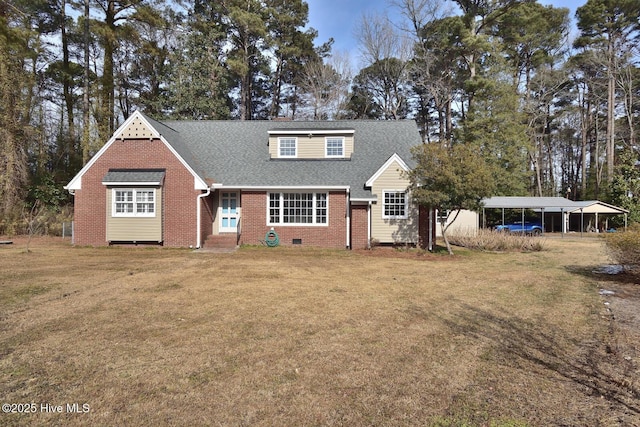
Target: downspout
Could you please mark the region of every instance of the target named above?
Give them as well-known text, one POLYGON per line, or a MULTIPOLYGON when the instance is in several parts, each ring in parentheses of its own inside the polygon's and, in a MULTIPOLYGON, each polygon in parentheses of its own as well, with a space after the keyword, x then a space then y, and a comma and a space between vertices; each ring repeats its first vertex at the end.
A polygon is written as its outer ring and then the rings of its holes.
POLYGON ((346 192, 346 248, 350 249, 351 247, 350 237, 351 227, 350 204, 350 189, 351 188, 347 187, 346 192))
POLYGON ((201 246, 201 205, 202 199, 210 195, 210 189, 211 188, 207 187, 206 193, 199 194, 197 197, 197 230, 196 249, 199 249, 201 246))
POLYGON ((372 202, 368 200, 367 213, 367 249, 371 249, 371 212, 372 202))
POLYGON ((432 206, 428 206, 428 239, 427 250, 431 252, 433 251, 434 241, 433 242, 434 230, 434 226, 435 228, 434 221, 435 210, 432 206))
MULTIPOLYGON (((73 245, 75 244, 74 221, 72 217, 71 226, 71 244, 73 245)), ((73 189, 68 189, 68 191, 70 195, 75 197, 75 190, 73 189)), ((625 222, 625 230, 626 228, 626 220, 625 222)), ((75 206, 75 202, 74 200, 74 204, 75 206)))

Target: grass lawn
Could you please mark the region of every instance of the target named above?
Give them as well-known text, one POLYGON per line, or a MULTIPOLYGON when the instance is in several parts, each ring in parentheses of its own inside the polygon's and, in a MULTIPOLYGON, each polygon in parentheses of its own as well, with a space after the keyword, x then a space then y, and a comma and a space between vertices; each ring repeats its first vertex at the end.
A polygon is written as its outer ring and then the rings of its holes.
POLYGON ((232 254, 200 253, 188 250, 113 247, 109 248, 72 247, 67 240, 40 238, 32 241, 29 254, 20 240, 0 248, 0 403, 35 404, 36 414, 0 413, 0 425, 218 425, 301 426, 305 425, 386 426, 430 425, 435 426, 640 426, 637 360, 625 359, 617 349, 619 336, 598 292, 602 285, 590 270, 608 262, 600 239, 547 239, 546 251, 534 253, 480 253, 458 250, 455 257, 382 249, 359 252, 280 248, 243 248, 232 254), (63 414, 52 413, 61 404, 63 414))

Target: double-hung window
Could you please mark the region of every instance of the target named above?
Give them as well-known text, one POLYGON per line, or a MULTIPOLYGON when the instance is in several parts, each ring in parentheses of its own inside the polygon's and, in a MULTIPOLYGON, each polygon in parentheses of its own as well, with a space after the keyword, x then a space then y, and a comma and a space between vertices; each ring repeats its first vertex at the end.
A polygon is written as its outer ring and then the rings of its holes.
POLYGON ((328 220, 328 213, 327 209, 328 197, 327 193, 281 193, 269 193, 268 212, 268 225, 326 225, 328 220))
POLYGON ((407 196, 406 191, 386 190, 382 192, 384 197, 383 206, 383 218, 394 219, 407 219, 407 196))
POLYGON ((280 158, 293 158, 297 157, 297 139, 294 137, 283 137, 278 139, 278 154, 280 158))
POLYGON ((340 157, 340 158, 344 157, 344 137, 327 137, 325 140, 325 155, 327 158, 336 157, 340 157))
POLYGON ((156 198, 155 189, 114 189, 112 191, 112 210, 113 216, 126 217, 155 217, 155 202, 156 198))

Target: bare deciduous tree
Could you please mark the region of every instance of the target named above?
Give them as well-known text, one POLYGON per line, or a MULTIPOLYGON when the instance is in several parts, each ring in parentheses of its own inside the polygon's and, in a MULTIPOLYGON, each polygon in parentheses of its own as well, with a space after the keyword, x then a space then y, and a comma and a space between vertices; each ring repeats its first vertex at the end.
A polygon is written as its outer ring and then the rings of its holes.
POLYGON ((306 105, 301 111, 301 116, 308 119, 319 120, 336 119, 341 117, 341 110, 346 100, 351 79, 350 61, 347 54, 334 54, 325 62, 319 60, 304 64, 303 78, 300 87, 304 93, 303 98, 306 105))
POLYGON ((23 210, 23 219, 27 228, 28 238, 26 246, 26 252, 30 252, 30 244, 33 236, 37 234, 41 231, 42 227, 42 223, 41 219, 45 211, 45 209, 38 199, 36 200, 30 208, 25 207, 23 210))
POLYGON ((394 58, 404 61, 410 60, 412 53, 412 40, 404 34, 397 30, 387 17, 375 14, 363 14, 355 30, 356 41, 358 41, 361 58, 365 66, 371 65, 382 60, 390 58, 394 58))

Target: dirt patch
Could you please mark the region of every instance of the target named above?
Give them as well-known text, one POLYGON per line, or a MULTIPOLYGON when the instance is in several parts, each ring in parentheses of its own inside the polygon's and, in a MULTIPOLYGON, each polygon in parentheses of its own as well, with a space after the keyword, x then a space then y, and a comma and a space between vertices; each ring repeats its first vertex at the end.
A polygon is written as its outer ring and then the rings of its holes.
POLYGON ((629 388, 640 400, 640 284, 626 280, 626 276, 623 274, 614 276, 614 280, 602 281, 600 293, 604 307, 604 316, 609 320, 611 333, 610 350, 624 371, 629 388))

